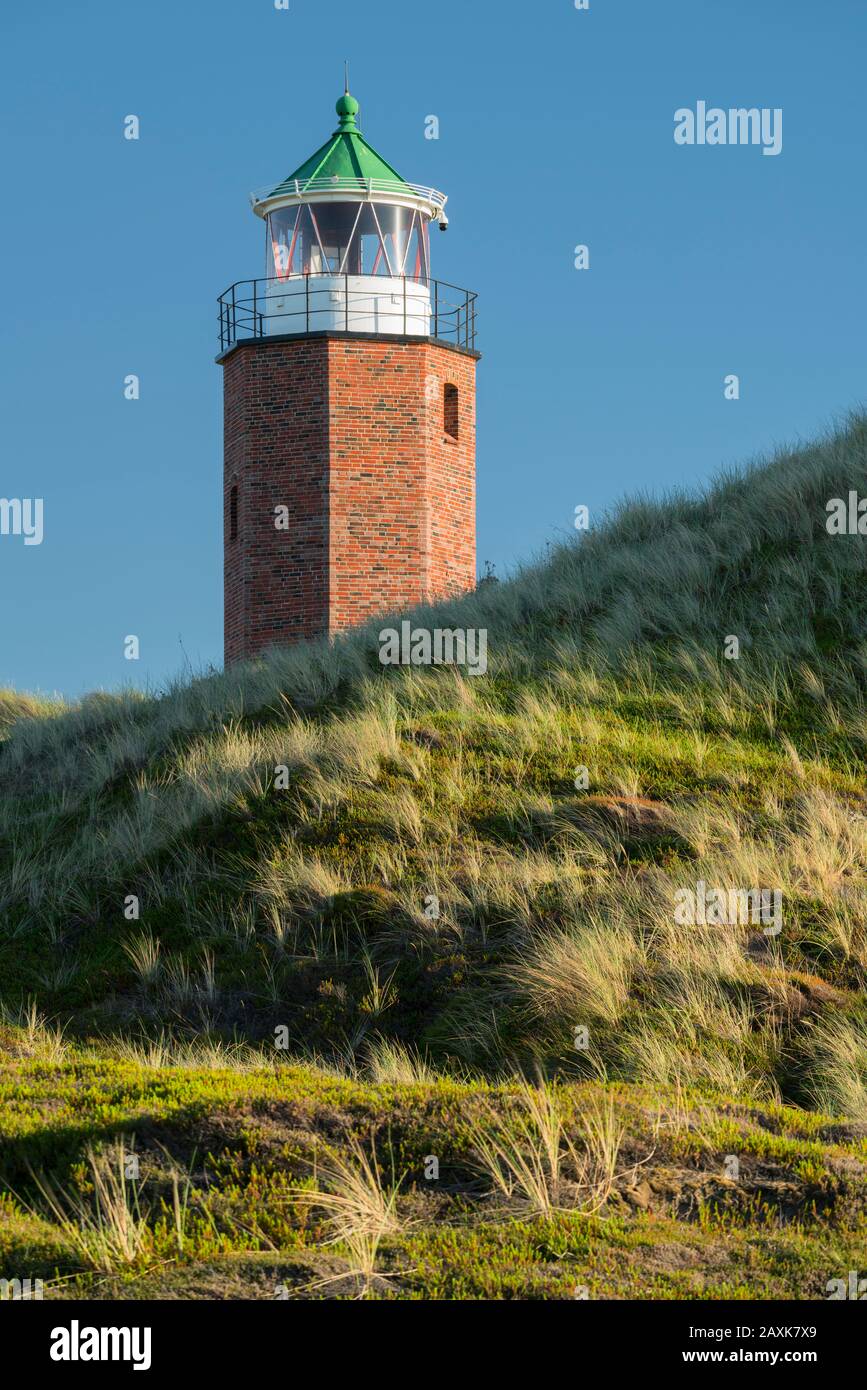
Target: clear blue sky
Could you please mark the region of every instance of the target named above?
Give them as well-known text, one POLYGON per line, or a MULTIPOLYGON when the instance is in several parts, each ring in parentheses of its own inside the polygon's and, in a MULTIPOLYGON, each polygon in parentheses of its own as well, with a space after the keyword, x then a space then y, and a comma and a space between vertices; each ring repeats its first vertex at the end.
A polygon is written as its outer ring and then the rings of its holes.
POLYGON ((234 280, 262 274, 263 233, 245 195, 290 171, 331 133, 346 55, 365 135, 407 178, 448 192, 451 230, 433 237, 433 274, 479 292, 478 553, 503 572, 570 528, 576 503, 597 514, 626 492, 699 484, 721 466, 818 431, 867 397, 864 309, 865 147, 864 66, 867 6, 855 0, 593 0, 585 13, 570 0, 439 0, 433 5, 394 0, 294 0, 281 12, 269 0, 8 2, 0 19, 0 125, 3 133, 1 497, 44 497, 46 537, 39 547, 0 535, 0 684, 72 694, 131 681, 158 685, 185 665, 221 664, 221 371, 214 363, 217 295, 234 280), (708 105, 783 108, 783 153, 767 158, 758 147, 678 147, 673 138, 675 109, 708 105), (741 400, 723 399, 725 374, 740 374, 741 400), (124 661, 123 637, 141 637, 141 661, 124 661), (140 141, 122 139, 125 115, 141 117, 140 141), (590 271, 573 269, 575 244, 590 245, 590 271), (123 399, 126 374, 140 375, 141 400, 123 399), (423 138, 428 114, 440 118, 439 141, 423 138))

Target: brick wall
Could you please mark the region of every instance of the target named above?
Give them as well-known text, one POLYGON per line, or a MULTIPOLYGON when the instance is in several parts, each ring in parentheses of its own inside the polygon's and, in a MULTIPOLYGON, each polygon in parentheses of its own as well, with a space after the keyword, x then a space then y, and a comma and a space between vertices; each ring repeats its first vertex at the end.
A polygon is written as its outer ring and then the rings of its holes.
POLYGON ((339 631, 376 614, 470 588, 475 584, 475 357, 423 339, 354 338, 336 333, 284 342, 267 339, 238 346, 224 360, 225 662, 304 638, 339 631), (445 386, 457 387, 457 439, 446 430, 445 386), (288 530, 274 527, 276 506, 288 507, 288 530), (237 488, 237 536, 232 535, 232 488, 237 488))
POLYGON ((229 661, 322 632, 327 619, 328 521, 328 472, 327 361, 317 341, 301 340, 296 343, 237 349, 224 362, 224 603, 225 660, 229 661), (289 530, 275 527, 275 506, 289 507, 289 530), (231 535, 231 488, 237 487, 237 537, 231 535))

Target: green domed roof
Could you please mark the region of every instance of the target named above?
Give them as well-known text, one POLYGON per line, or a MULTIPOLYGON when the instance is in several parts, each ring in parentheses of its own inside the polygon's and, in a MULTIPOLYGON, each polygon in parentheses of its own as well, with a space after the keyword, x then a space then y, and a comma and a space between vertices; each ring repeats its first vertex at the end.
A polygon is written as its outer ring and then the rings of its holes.
POLYGON ((396 191, 404 190, 412 196, 412 187, 370 146, 356 126, 356 117, 359 110, 359 102, 347 91, 339 99, 336 106, 340 124, 328 141, 308 159, 266 195, 263 201, 295 192, 296 181, 302 193, 315 180, 315 186, 321 189, 327 181, 342 182, 348 180, 375 180, 377 187, 388 185, 396 191))

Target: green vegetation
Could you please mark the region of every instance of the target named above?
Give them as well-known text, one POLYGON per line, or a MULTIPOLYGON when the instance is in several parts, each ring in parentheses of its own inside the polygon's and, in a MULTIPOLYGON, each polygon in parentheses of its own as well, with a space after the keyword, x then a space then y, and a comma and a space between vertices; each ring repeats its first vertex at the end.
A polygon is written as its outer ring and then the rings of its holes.
POLYGON ((3 1007, 1 1277, 43 1274, 63 1293, 202 1296, 415 1297, 607 1297, 822 1297, 827 1280, 863 1263, 867 1101, 867 808, 863 770, 867 725, 867 555, 863 537, 827 534, 825 502, 867 488, 867 419, 823 441, 722 480, 703 497, 637 502, 512 580, 410 615, 420 626, 488 629, 488 673, 380 666, 376 625, 177 686, 161 695, 92 695, 76 705, 0 693, 0 1002, 3 1007), (778 936, 755 924, 681 925, 677 893, 697 886, 781 891, 784 923, 778 936), (140 1157, 140 1178, 125 1177, 130 1155, 140 1157))
POLYGON ((90 1050, 45 1040, 39 1027, 6 1032, 0 1119, 8 1194, 0 1207, 0 1263, 12 1275, 44 1279, 47 1297, 261 1297, 490 1298, 656 1297, 671 1298, 824 1297, 827 1281, 863 1264, 867 1143, 864 1133, 815 1112, 704 1099, 678 1091, 591 1082, 534 1086, 443 1078, 393 1082, 356 1078, 239 1051, 104 1046, 90 1050), (737 1181, 726 1175, 726 1155, 740 1156, 737 1181))

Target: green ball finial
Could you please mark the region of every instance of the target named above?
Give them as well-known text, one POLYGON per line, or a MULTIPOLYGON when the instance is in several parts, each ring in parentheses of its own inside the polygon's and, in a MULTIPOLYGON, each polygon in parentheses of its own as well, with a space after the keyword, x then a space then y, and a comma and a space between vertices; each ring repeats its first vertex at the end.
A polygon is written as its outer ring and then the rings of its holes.
POLYGON ((347 91, 339 99, 336 104, 336 109, 340 122, 340 129, 355 129, 355 118, 360 108, 357 100, 347 91))

